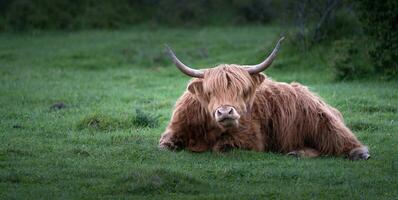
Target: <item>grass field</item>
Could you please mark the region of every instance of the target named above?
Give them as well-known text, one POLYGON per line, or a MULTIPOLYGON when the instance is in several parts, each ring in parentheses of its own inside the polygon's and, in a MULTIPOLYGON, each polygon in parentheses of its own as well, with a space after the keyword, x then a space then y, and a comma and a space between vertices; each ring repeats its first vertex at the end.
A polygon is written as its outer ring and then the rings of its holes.
POLYGON ((158 140, 170 117, 174 102, 184 90, 189 79, 174 68, 164 53, 163 43, 168 43, 187 64, 201 67, 212 66, 218 63, 257 63, 270 51, 282 30, 276 27, 241 27, 237 28, 208 28, 192 30, 172 29, 134 29, 122 31, 87 31, 71 33, 52 32, 25 34, 0 34, 0 199, 67 199, 130 198, 161 199, 165 198, 182 199, 302 199, 398 199, 397 173, 398 169, 398 82, 363 81, 347 82, 334 82, 332 71, 326 62, 330 57, 330 50, 326 47, 319 47, 305 54, 296 52, 287 46, 283 46, 276 62, 266 74, 279 81, 296 81, 306 84, 329 103, 342 111, 348 124, 364 144, 369 146, 372 158, 367 161, 352 162, 343 158, 325 157, 314 159, 299 159, 277 154, 235 150, 224 154, 210 153, 170 152, 157 150, 158 140))

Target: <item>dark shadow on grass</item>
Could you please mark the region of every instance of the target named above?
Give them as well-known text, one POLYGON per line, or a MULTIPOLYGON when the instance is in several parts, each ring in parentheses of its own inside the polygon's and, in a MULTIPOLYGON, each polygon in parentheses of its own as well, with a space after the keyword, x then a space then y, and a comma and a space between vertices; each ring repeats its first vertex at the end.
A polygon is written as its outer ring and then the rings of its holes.
POLYGON ((13 148, 7 148, 5 151, 6 154, 10 156, 31 156, 32 154, 32 153, 26 150, 21 149, 12 147, 13 148))
POLYGON ((75 148, 71 150, 71 153, 79 156, 86 157, 90 156, 90 153, 86 150, 79 148, 75 148))
POLYGON ((5 62, 9 61, 13 61, 17 60, 18 56, 12 53, 1 53, 0 56, 0 61, 7 61, 5 62))
POLYGON ((194 194, 198 194, 203 191, 206 191, 208 185, 201 181, 196 179, 191 175, 179 172, 163 169, 150 169, 152 170, 135 169, 120 179, 117 184, 119 186, 118 190, 123 193, 140 194, 144 194, 148 195, 150 194, 173 193, 194 194))
POLYGON ((87 116, 80 121, 77 126, 78 129, 88 129, 100 131, 111 131, 119 128, 122 129, 127 128, 127 126, 126 122, 131 121, 133 120, 131 119, 124 119, 122 120, 114 118, 113 117, 102 114, 92 114, 87 116))
POLYGON ((38 176, 38 175, 26 172, 17 172, 19 173, 12 172, 8 172, 10 173, 0 174, 0 184, 1 182, 8 183, 31 183, 41 183, 42 181, 42 177, 38 176))
POLYGON ((126 115, 122 117, 115 117, 99 113, 91 114, 85 117, 77 124, 77 128, 81 130, 84 129, 88 129, 100 131, 112 131, 120 129, 129 129, 135 127, 145 127, 154 128, 159 126, 159 117, 151 113, 145 112, 137 108, 135 115, 131 114, 132 115, 126 115))
POLYGON ((153 128, 159 126, 159 116, 153 115, 155 114, 147 113, 139 109, 136 109, 136 113, 134 121, 133 120, 134 125, 138 126, 139 127, 148 127, 153 128))

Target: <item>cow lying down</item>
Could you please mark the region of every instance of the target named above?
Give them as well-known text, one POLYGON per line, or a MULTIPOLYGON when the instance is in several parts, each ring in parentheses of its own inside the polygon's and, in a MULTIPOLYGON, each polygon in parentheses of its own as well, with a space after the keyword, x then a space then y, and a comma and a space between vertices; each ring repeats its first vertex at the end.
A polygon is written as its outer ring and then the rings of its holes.
POLYGON ((280 46, 281 38, 268 58, 258 65, 248 66, 242 66, 231 64, 221 64, 216 67, 203 70, 195 70, 182 63, 175 55, 171 49, 167 47, 174 64, 185 74, 194 78, 188 84, 187 89, 177 102, 170 122, 160 139, 159 148, 174 150, 185 149, 195 152, 202 152, 211 150, 217 152, 222 152, 232 148, 238 148, 247 150, 276 152, 305 157, 316 157, 320 155, 333 155, 337 156, 344 155, 353 160, 366 159, 370 157, 368 150, 356 137, 344 123, 343 118, 340 112, 326 103, 315 94, 309 91, 307 87, 297 83, 288 84, 274 81, 268 78, 261 72, 271 65, 280 46))

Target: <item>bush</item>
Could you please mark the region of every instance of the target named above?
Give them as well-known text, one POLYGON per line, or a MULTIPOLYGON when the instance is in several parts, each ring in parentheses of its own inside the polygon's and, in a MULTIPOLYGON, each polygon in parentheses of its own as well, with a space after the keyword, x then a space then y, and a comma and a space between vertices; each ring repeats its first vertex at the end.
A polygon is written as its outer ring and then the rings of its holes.
POLYGON ((337 10, 335 15, 333 19, 328 23, 324 26, 322 31, 325 35, 324 39, 330 41, 340 40, 345 38, 362 37, 363 35, 363 29, 356 13, 353 8, 352 10, 350 3, 349 5, 343 6, 338 10, 337 10))
POLYGON ((255 0, 239 1, 235 0, 234 3, 239 10, 240 16, 241 14, 244 18, 246 22, 252 22, 267 23, 271 21, 275 16, 276 15, 276 11, 275 7, 276 3, 269 0, 255 0))
POLYGON ((376 68, 376 72, 386 79, 397 78, 398 76, 398 37, 398 1, 394 0, 377 1, 369 0, 360 0, 360 12, 361 16, 360 18, 364 26, 366 32, 373 41, 373 46, 370 52, 370 54, 372 61, 376 68))
POLYGON ((161 24, 178 25, 199 25, 203 24, 207 21, 208 13, 206 13, 209 8, 206 0, 197 0, 193 1, 189 0, 164 0, 159 2, 157 6, 155 18, 156 22, 161 24))
POLYGON ((345 39, 336 41, 333 45, 333 49, 334 55, 333 54, 332 64, 331 64, 335 71, 335 76, 336 80, 349 80, 365 78, 369 76, 374 73, 374 69, 370 63, 368 56, 368 51, 363 40, 357 39, 345 39))
POLYGON ((49 29, 58 29, 65 30, 85 28, 118 28, 128 24, 137 23, 143 20, 143 17, 146 16, 145 9, 141 9, 147 4, 143 4, 141 7, 137 7, 136 4, 127 0, 121 0, 116 3, 111 1, 101 0, 82 0, 80 1, 72 0, 10 0, 9 3, 3 5, 3 18, 5 18, 2 26, 7 26, 8 29, 20 31, 27 30, 38 29, 42 30, 49 29))
POLYGON ((234 24, 242 22, 247 23, 256 22, 265 23, 269 22, 274 18, 274 14, 279 12, 275 10, 275 5, 279 5, 276 0, 256 0, 240 1, 236 0, 232 1, 222 0, 213 1, 205 0, 121 0, 117 1, 101 0, 2 0, 0 3, 0 30, 3 29, 22 31, 35 29, 44 30, 50 29, 71 30, 89 28, 97 28, 114 29, 136 24, 149 22, 162 25, 185 26, 195 26, 209 24, 234 24))
POLYGON ((294 29, 290 31, 291 38, 296 38, 292 43, 306 50, 321 43, 332 42, 339 39, 352 37, 352 33, 361 34, 361 25, 358 20, 351 2, 340 0, 326 0, 324 1, 292 1, 289 5, 290 14, 288 16, 289 21, 292 21, 294 29))

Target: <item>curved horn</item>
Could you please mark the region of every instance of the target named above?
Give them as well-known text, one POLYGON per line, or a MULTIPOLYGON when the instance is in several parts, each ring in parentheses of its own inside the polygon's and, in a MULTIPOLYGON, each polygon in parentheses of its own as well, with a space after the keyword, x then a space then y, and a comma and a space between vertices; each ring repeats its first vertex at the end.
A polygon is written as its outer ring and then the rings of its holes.
POLYGON ((285 37, 281 37, 277 43, 271 54, 262 62, 260 64, 254 65, 248 65, 246 69, 249 73, 250 74, 254 74, 259 73, 263 71, 270 66, 275 58, 280 47, 280 43, 285 39, 285 37))
POLYGON ((166 44, 165 45, 169 55, 172 59, 173 62, 180 71, 189 76, 199 78, 203 78, 204 76, 204 72, 200 70, 193 69, 187 66, 178 59, 171 48, 166 44))

